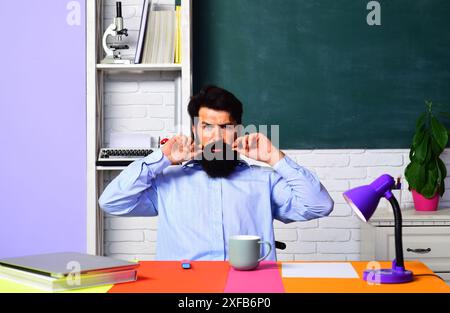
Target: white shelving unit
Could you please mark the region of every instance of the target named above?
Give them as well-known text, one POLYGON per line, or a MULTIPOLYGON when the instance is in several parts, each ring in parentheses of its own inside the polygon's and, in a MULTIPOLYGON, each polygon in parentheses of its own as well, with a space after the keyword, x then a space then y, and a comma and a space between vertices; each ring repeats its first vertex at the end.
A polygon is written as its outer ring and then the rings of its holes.
POLYGON ((103 183, 103 174, 107 171, 121 171, 126 167, 114 167, 96 166, 97 156, 105 141, 103 137, 104 117, 103 113, 105 76, 111 73, 119 74, 124 73, 131 73, 141 75, 145 75, 152 72, 173 72, 175 77, 174 81, 175 87, 175 122, 177 127, 176 131, 185 134, 190 134, 189 127, 190 121, 187 111, 187 105, 192 94, 192 35, 191 16, 192 0, 181 0, 182 56, 182 64, 133 64, 127 65, 101 64, 100 61, 103 57, 103 49, 101 43, 104 27, 103 23, 105 0, 86 1, 87 37, 86 65, 87 77, 87 253, 98 255, 104 255, 103 221, 104 217, 98 205, 98 199, 104 188, 103 183))
POLYGON ((129 64, 131 65, 123 64, 97 64, 97 69, 104 71, 115 71, 134 72, 157 71, 182 71, 182 64, 129 64))
POLYGON ((125 166, 96 166, 96 170, 99 171, 120 171, 126 168, 125 166))

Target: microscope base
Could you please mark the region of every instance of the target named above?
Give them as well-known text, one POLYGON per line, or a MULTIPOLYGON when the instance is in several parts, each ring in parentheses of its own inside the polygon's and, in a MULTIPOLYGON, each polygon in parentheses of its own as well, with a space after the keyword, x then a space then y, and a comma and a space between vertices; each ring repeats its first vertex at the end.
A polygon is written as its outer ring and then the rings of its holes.
POLYGON ((100 62, 103 64, 131 64, 131 60, 125 59, 123 59, 115 58, 111 56, 107 56, 100 62))

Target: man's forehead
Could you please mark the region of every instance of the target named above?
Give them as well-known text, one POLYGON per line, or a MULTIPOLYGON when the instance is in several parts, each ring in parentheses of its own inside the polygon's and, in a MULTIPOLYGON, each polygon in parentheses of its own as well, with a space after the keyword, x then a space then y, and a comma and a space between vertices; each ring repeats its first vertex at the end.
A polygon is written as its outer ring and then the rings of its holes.
POLYGON ((224 124, 233 124, 233 121, 229 112, 223 111, 214 110, 206 108, 201 108, 199 112, 198 120, 200 123, 216 125, 215 124, 223 125, 224 124))

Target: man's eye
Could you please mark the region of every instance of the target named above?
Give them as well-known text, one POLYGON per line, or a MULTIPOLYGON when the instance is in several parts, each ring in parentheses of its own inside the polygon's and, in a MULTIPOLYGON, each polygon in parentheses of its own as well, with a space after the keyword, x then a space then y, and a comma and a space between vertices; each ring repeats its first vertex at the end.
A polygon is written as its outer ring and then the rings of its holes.
POLYGON ((202 127, 206 130, 212 130, 213 129, 213 125, 205 125, 202 127))

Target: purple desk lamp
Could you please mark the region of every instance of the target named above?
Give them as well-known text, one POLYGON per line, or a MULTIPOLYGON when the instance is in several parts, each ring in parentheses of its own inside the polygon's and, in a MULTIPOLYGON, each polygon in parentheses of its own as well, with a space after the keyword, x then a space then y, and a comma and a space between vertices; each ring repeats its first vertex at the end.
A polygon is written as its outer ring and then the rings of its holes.
POLYGON ((404 263, 402 241, 402 220, 401 211, 398 203, 391 191, 395 184, 394 179, 390 175, 384 174, 368 185, 357 187, 344 192, 343 196, 347 202, 362 221, 366 222, 370 219, 376 209, 381 198, 384 197, 389 201, 393 208, 395 223, 395 242, 396 256, 392 263, 392 269, 365 270, 363 276, 364 280, 376 283, 388 284, 403 283, 413 281, 413 272, 405 270, 404 263))

